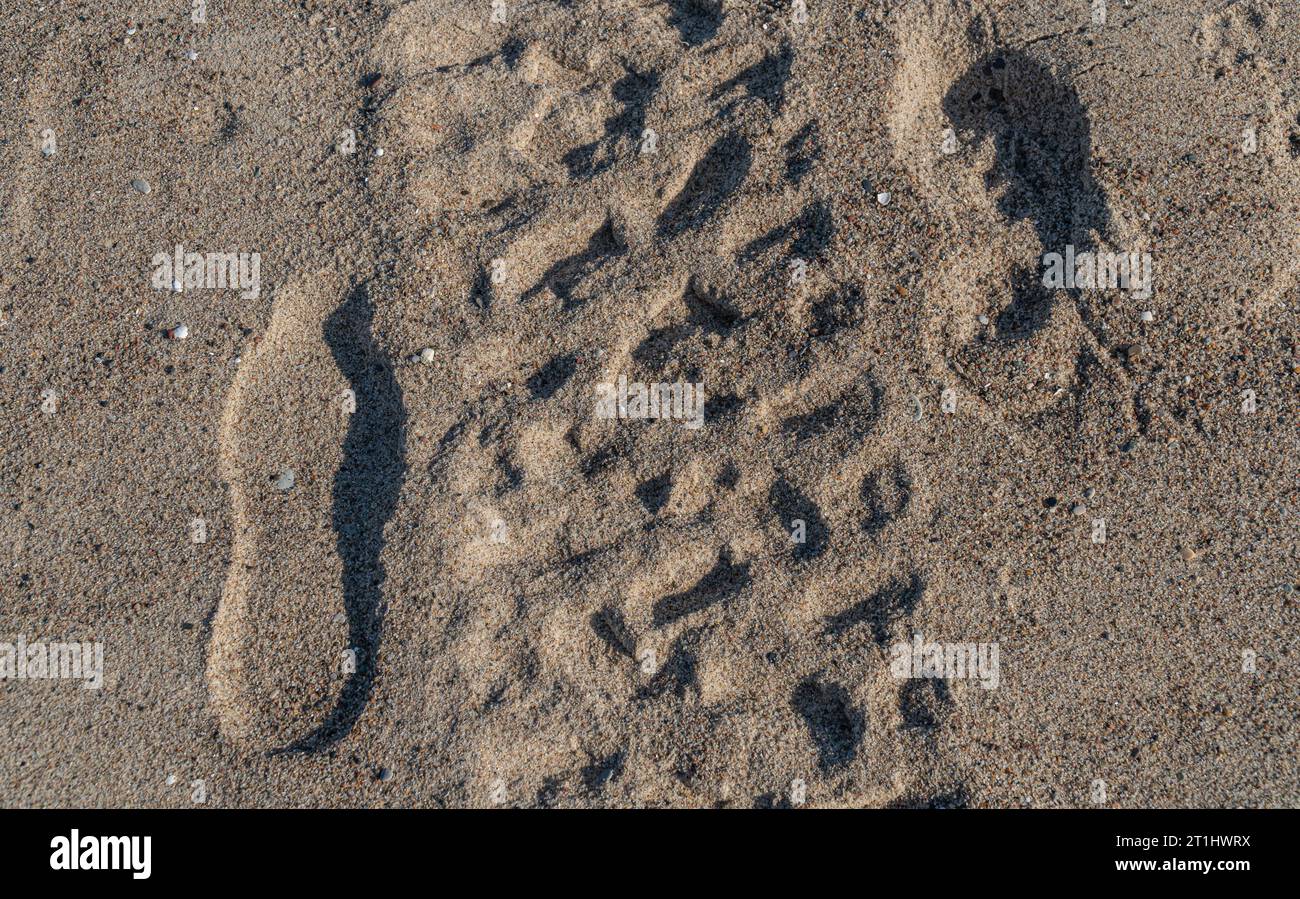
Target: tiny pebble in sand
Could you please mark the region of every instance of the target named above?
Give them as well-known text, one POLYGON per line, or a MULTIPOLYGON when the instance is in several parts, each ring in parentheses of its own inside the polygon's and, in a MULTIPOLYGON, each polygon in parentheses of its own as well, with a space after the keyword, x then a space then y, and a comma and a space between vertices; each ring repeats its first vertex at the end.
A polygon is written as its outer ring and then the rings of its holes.
POLYGON ((430 364, 434 362, 436 358, 436 353, 434 349, 426 347, 420 351, 419 356, 420 361, 425 364, 430 364))
POLYGON ((175 340, 185 340, 188 336, 188 326, 182 323, 170 329, 167 333, 168 337, 175 340))
POLYGON ((274 481, 274 485, 277 490, 283 491, 287 491, 293 488, 295 481, 294 475, 291 470, 285 469, 278 474, 274 481))
POLYGON ((892 199, 892 194, 889 192, 881 192, 877 194, 877 201, 881 206, 889 205, 892 199))
POLYGON ((131 183, 133 188, 138 192, 142 194, 148 194, 151 190, 150 184, 144 179, 136 178, 131 183))

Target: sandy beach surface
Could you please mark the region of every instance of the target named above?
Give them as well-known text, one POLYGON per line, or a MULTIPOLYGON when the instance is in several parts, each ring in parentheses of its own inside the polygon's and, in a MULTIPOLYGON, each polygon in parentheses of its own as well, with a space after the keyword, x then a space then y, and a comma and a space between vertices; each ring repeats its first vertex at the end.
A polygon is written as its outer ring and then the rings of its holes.
POLYGON ((1297 682, 1300 165, 1300 16, 1291 0, 566 0, 232 0, 5 3, 0 25, 0 806, 838 807, 1295 807, 1300 801, 1297 682))

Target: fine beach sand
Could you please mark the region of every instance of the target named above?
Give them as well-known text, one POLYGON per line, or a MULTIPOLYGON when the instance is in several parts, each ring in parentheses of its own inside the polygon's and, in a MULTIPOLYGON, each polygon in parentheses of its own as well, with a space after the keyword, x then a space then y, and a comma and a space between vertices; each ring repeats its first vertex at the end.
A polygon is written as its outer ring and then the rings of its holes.
POLYGON ((69 680, 0 678, 0 806, 96 806, 1251 807, 1299 805, 1297 664, 1300 227, 1300 15, 1284 0, 1110 0, 1103 25, 1087 0, 809 0, 804 9, 785 0, 297 0, 208 0, 198 23, 185 2, 78 3, 7 3, 0 25, 0 640, 102 642, 102 689, 69 680), (1042 286, 1043 255, 1069 248, 1149 257, 1151 291, 1042 286), (627 382, 703 385, 703 424, 598 416, 598 389, 627 382), (155 257, 188 251, 260 254, 259 290, 154 287, 155 257), (896 677, 894 646, 914 641, 995 646, 996 679, 896 677))

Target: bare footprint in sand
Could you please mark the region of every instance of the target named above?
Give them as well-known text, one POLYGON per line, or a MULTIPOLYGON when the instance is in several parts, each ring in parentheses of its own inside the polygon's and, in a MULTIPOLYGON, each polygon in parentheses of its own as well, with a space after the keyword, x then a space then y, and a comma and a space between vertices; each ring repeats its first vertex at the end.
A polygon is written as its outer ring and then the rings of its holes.
POLYGON ((221 470, 230 488, 236 534, 226 586, 213 623, 208 675, 210 698, 224 734, 243 748, 271 751, 315 751, 346 737, 363 711, 372 691, 383 618, 383 526, 394 510, 404 471, 404 410, 391 366, 375 349, 370 331, 372 311, 364 286, 349 289, 322 280, 285 288, 275 300, 270 326, 243 363, 227 400, 221 424, 221 470))
POLYGON ((1041 260, 1045 253, 1096 253, 1112 237, 1111 211, 1105 189, 1093 178, 1091 119, 1070 79, 1019 50, 990 46, 995 38, 977 39, 976 20, 958 4, 925 14, 904 14, 897 26, 904 55, 893 89, 895 110, 889 125, 898 161, 914 172, 939 212, 967 237, 965 250, 936 263, 930 286, 954 315, 933 322, 926 343, 995 417, 1023 421, 1067 402, 1088 367, 1094 384, 1104 381, 1112 395, 1113 418, 1128 432, 1136 429, 1130 387, 1099 311, 1074 288, 1054 290, 1043 286, 1041 260), (944 40, 957 43, 960 53, 948 53, 944 40))
POLYGON ((1182 75, 1175 80, 1123 79, 1142 63, 1087 41, 1087 28, 1041 35, 1032 19, 1007 13, 996 19, 963 0, 945 0, 898 11, 893 20, 901 59, 893 80, 888 126, 895 162, 913 175, 942 226, 960 238, 960 249, 934 261, 925 289, 939 300, 922 325, 934 379, 961 382, 983 416, 1007 423, 1028 437, 1043 432, 1057 445, 1115 452, 1134 436, 1188 436, 1199 415, 1178 397, 1176 384, 1153 383, 1153 358, 1177 359, 1182 372, 1206 371, 1226 339, 1248 341, 1295 279, 1294 265, 1266 263, 1231 246, 1246 234, 1259 245, 1295 247, 1294 211, 1279 201, 1298 167, 1288 149, 1296 110, 1288 108, 1266 54, 1255 52, 1280 25, 1275 17, 1237 9, 1204 16, 1181 14, 1194 38, 1165 62, 1182 75), (1072 257, 1086 253, 1136 254, 1141 263, 1137 287, 1083 283, 1055 289, 1044 287, 1047 254, 1072 257), (1116 83, 1140 96, 1152 120, 1195 123, 1155 132, 1115 112, 1116 83), (1172 213, 1152 203, 1146 181, 1149 172, 1164 172, 1164 190, 1183 190, 1201 201, 1172 213), (1213 296, 1216 290, 1233 294, 1230 303, 1213 296), (1221 227, 1226 215, 1242 230, 1221 227))

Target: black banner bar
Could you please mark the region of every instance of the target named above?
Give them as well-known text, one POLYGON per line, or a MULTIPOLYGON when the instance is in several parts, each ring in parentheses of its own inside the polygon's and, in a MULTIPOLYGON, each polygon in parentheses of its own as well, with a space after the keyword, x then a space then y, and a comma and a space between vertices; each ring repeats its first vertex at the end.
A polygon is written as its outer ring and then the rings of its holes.
POLYGON ((618 883, 672 879, 672 866, 713 867, 720 876, 744 881, 778 872, 820 877, 838 867, 913 873, 930 885, 975 883, 974 879, 1044 877, 1047 883, 1129 883, 1181 886, 1195 880, 1218 887, 1237 886, 1263 874, 1275 879, 1291 872, 1290 833, 1297 822, 1295 811, 855 811, 728 814, 725 819, 667 811, 607 811, 536 813, 513 811, 272 811, 268 810, 6 811, 0 814, 0 871, 57 884, 112 882, 122 887, 256 885, 329 888, 374 887, 377 880, 457 869, 495 883, 517 874, 553 880, 565 866, 577 865, 583 880, 607 873, 618 883))

